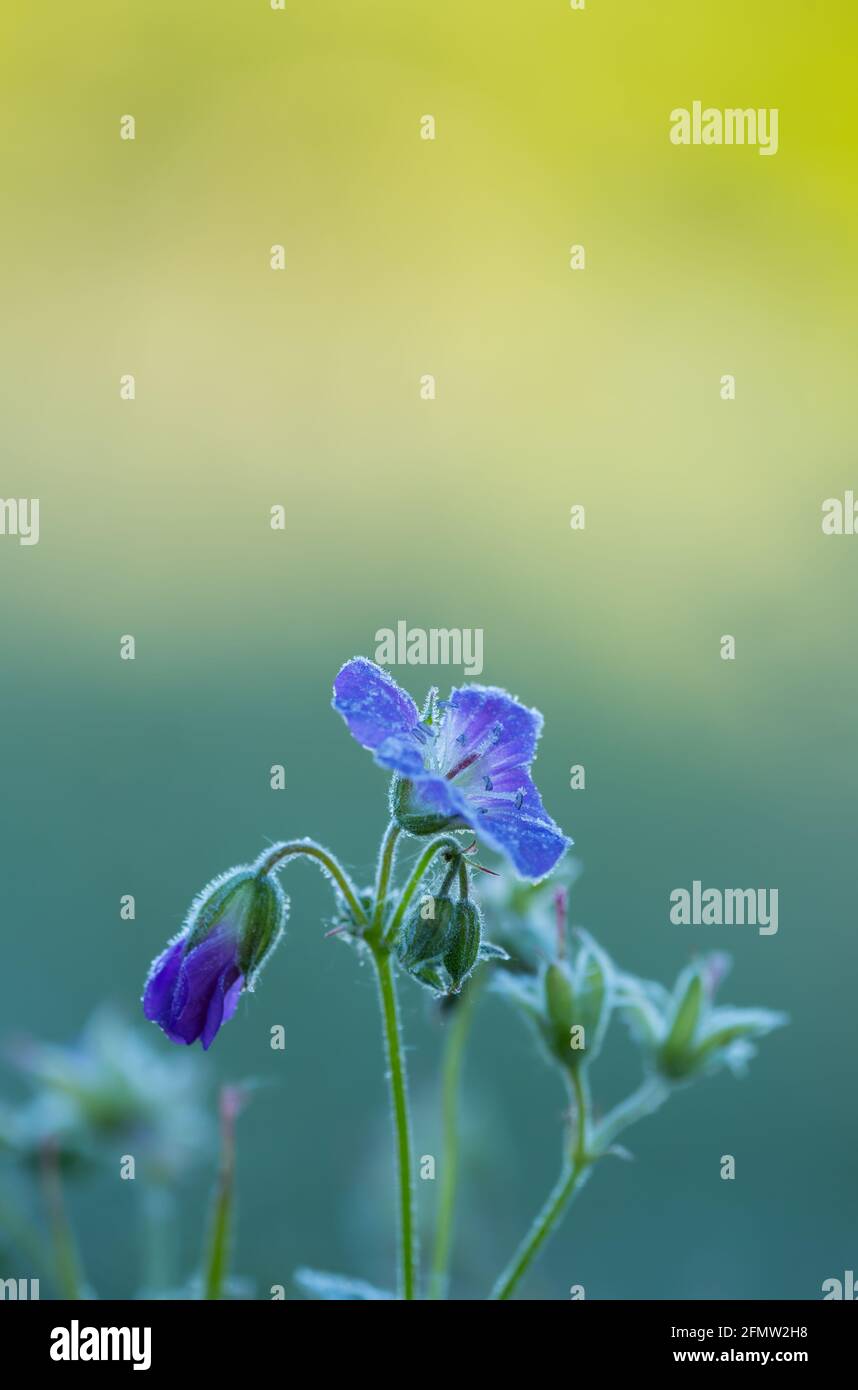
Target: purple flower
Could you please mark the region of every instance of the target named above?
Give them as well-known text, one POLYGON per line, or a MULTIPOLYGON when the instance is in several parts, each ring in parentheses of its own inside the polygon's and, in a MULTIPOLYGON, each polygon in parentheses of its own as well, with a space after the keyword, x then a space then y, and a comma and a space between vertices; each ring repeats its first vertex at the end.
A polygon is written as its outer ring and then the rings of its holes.
POLYGON ((393 812, 402 827, 417 835, 435 834, 447 829, 472 827, 486 844, 506 855, 522 878, 538 880, 550 872, 571 843, 544 809, 530 773, 543 718, 500 689, 473 685, 453 690, 448 702, 436 702, 433 691, 422 717, 413 701, 380 667, 359 656, 344 665, 335 679, 333 703, 358 743, 374 752, 376 762, 396 773, 391 796, 393 812))
POLYGON ((234 1015, 242 989, 252 989, 262 962, 281 935, 288 905, 277 882, 251 868, 239 868, 215 879, 194 902, 182 931, 151 965, 143 997, 144 1016, 158 1024, 171 1041, 189 1046, 198 1039, 207 1050, 222 1024, 234 1015))

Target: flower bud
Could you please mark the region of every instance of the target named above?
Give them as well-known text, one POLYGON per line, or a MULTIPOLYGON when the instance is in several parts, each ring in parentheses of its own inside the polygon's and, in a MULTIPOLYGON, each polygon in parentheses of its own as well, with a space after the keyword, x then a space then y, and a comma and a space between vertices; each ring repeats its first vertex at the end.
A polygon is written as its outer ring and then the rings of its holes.
POLYGON ((224 1022, 233 1016, 242 990, 252 990, 260 968, 283 931, 289 905, 277 881, 263 872, 243 866, 215 879, 194 901, 183 929, 151 966, 142 1003, 147 1018, 156 1022, 173 1042, 189 1045, 199 1038, 206 1050, 224 1022))
POLYGON ((456 902, 449 926, 443 962, 450 978, 451 993, 457 994, 472 971, 479 957, 481 942, 481 920, 478 908, 472 901, 463 899, 456 902))
POLYGON ((576 933, 582 944, 575 961, 577 1015, 576 1022, 582 1027, 586 1041, 586 1059, 592 1061, 600 1050, 607 1025, 613 1008, 615 988, 615 971, 609 958, 585 931, 579 929, 576 933))
POLYGON ((573 961, 552 960, 541 975, 541 995, 536 1021, 538 1030, 551 1059, 571 1072, 598 1056, 613 1005, 613 970, 608 958, 587 933, 580 931, 581 945, 573 961))
POLYGON ((574 1065, 580 1058, 580 1053, 572 1050, 572 1030, 575 1025, 576 1017, 574 989, 571 975, 565 963, 550 963, 546 969, 543 980, 544 1002, 543 1037, 549 1052, 565 1066, 574 1065))
POLYGON ((672 1020, 658 1055, 659 1070, 670 1079, 679 1079, 689 1074, 695 1068, 695 1053, 694 1040, 705 1001, 703 980, 699 970, 693 967, 677 991, 677 999, 672 1020))
POLYGON ((408 972, 420 978, 418 972, 420 968, 442 960, 454 912, 454 902, 447 896, 439 896, 426 901, 407 918, 396 947, 397 956, 402 967, 408 972))
POLYGON ((681 973, 671 995, 661 986, 626 975, 620 983, 620 1003, 649 1067, 671 1082, 682 1083, 725 1066, 740 1074, 755 1051, 753 1042, 789 1021, 784 1014, 765 1009, 714 1006, 714 994, 729 969, 729 957, 721 953, 713 953, 700 959, 681 973))

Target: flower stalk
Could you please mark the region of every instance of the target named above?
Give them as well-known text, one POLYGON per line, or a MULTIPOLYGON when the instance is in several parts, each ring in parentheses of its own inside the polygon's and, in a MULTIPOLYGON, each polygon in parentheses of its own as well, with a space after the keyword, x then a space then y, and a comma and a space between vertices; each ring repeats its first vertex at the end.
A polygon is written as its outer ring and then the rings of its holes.
POLYGON ((221 1092, 220 1105, 221 1149, 220 1171, 213 1203, 208 1248, 205 1260, 203 1294, 204 1300, 219 1300, 223 1298, 228 1274, 232 1238, 235 1165, 235 1123, 244 1101, 243 1091, 233 1086, 225 1086, 221 1092))
POLYGON ((428 1295, 430 1300, 446 1299, 449 1281, 449 1266, 452 1247, 459 1166, 459 1115, 460 1087, 465 1051, 473 1018, 475 1001, 479 987, 478 976, 468 984, 455 1006, 444 1049, 441 1094, 442 1128, 442 1168, 436 1220, 435 1238, 428 1295))
POLYGON ((367 925, 366 914, 358 899, 357 893, 349 877, 336 858, 328 850, 308 839, 276 844, 257 861, 257 867, 262 874, 268 875, 290 857, 305 856, 315 860, 337 886, 358 925, 367 925))
POLYGON ((378 983, 393 1121, 395 1154, 398 1182, 398 1281, 400 1298, 411 1301, 416 1298, 418 1250, 415 1213, 413 1153, 405 1061, 400 1030, 392 958, 384 945, 370 945, 378 983))

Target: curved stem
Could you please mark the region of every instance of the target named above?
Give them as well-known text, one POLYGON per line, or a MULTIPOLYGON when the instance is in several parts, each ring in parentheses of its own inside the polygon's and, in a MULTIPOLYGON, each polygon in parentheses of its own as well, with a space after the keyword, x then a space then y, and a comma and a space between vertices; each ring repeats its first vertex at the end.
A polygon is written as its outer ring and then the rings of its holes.
POLYGON ((256 861, 259 872, 269 875, 285 858, 302 855, 315 859, 336 884, 347 904, 356 922, 360 925, 366 925, 368 921, 366 913, 358 900, 356 891, 348 876, 334 856, 328 851, 313 841, 307 839, 291 842, 285 842, 274 846, 256 861))
POLYGON ((571 1154, 565 1158, 561 1173, 553 1189, 526 1236, 492 1290, 491 1300, 508 1300, 559 1221, 571 1199, 578 1189, 593 1160, 587 1151, 587 1096, 580 1068, 576 1068, 572 1073, 572 1089, 577 1115, 576 1134, 571 1154))
POLYGON ((379 860, 376 881, 374 907, 370 934, 376 943, 381 940, 387 892, 392 870, 396 846, 401 830, 396 821, 390 821, 382 845, 379 860))
POLYGON ((459 1090, 465 1047, 472 1020, 475 1000, 481 976, 477 975, 468 985, 457 1003, 446 1041, 442 1070, 442 1130, 443 1138, 441 1182, 438 1199, 434 1248, 428 1298, 434 1300, 444 1299, 448 1284, 448 1269, 452 1244, 458 1171, 459 1149, 458 1132, 459 1090))
POLYGON ((407 908, 435 856, 444 849, 459 856, 462 852, 461 846, 451 836, 442 836, 430 843, 418 860, 406 884, 384 936, 385 945, 394 946, 407 908))
POLYGON ((385 947, 370 946, 378 980, 391 1099, 399 1193, 399 1227, 398 1250, 400 1298, 412 1301, 416 1296, 417 1242, 413 1185, 413 1159, 405 1063, 399 1027, 398 1011, 391 957, 385 947))

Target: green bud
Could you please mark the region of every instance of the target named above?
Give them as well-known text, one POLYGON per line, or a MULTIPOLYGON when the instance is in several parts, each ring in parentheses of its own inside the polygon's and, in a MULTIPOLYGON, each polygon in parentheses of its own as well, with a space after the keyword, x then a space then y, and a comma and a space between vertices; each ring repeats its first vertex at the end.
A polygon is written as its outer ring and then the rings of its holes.
POLYGON ((587 933, 579 930, 575 933, 581 944, 573 959, 562 958, 543 966, 538 975, 527 972, 497 972, 493 981, 494 988, 522 1011, 534 1027, 551 1061, 570 1073, 592 1062, 598 1054, 618 995, 616 970, 610 959, 587 933))
POLYGON ((583 943, 575 962, 576 1023, 584 1029, 587 1057, 592 1060, 600 1048, 605 1029, 613 1006, 614 982, 614 972, 610 960, 586 932, 579 930, 577 934, 583 943))
POLYGON ((239 965, 248 980, 252 980, 278 938, 285 918, 283 894, 276 879, 256 876, 246 887, 246 915, 242 929, 239 953, 239 965))
POLYGON ((471 900, 458 900, 455 905, 448 932, 443 962, 450 977, 451 992, 458 993, 473 969, 479 957, 481 942, 481 920, 479 910, 471 900))
MULTIPOLYGON (((725 1066, 740 1074, 755 1051, 753 1042, 788 1022, 785 1015, 767 1009, 715 1007, 713 1001, 715 990, 729 968, 729 958, 717 952, 701 958, 679 976, 673 995, 662 1007, 662 1021, 659 1038, 653 1048, 650 1040, 655 1029, 651 1026, 641 1039, 651 1055, 657 1070, 670 1082, 683 1082, 725 1066)), ((658 1009, 657 997, 649 987, 649 996, 653 1010, 658 1009)))
POLYGON ((407 918, 396 947, 397 956, 401 965, 405 970, 419 978, 418 969, 426 964, 440 962, 443 956, 454 911, 453 901, 448 896, 439 896, 423 904, 407 918), (427 912, 427 906, 431 908, 431 912, 427 912))
POLYGON ((238 965, 246 980, 251 981, 279 936, 285 922, 288 904, 276 879, 249 867, 236 870, 206 890, 193 909, 193 923, 186 946, 186 953, 205 942, 214 928, 229 923, 236 936, 236 957, 238 965))
POLYGON ((564 960, 551 963, 546 967, 543 978, 544 1005, 540 1032, 551 1056, 570 1071, 592 1060, 598 1053, 613 1004, 613 971, 609 959, 586 933, 578 932, 583 943, 571 965, 564 960))
POLYGON ((572 1029, 576 1023, 574 990, 571 975, 565 963, 552 963, 547 967, 544 978, 544 1017, 543 1034, 548 1049, 565 1066, 575 1065, 582 1055, 581 1050, 575 1051, 572 1046, 572 1029))
POLYGON ((688 977, 684 989, 677 991, 678 1001, 667 1035, 659 1053, 659 1068, 663 1074, 672 1079, 678 1079, 688 1074, 695 1067, 695 1056, 694 1039, 705 1000, 703 980, 699 971, 695 967, 688 977))

